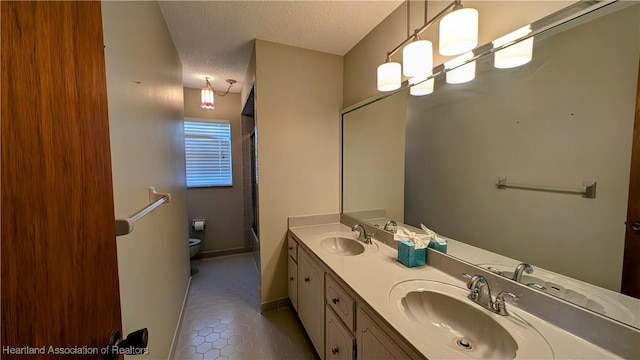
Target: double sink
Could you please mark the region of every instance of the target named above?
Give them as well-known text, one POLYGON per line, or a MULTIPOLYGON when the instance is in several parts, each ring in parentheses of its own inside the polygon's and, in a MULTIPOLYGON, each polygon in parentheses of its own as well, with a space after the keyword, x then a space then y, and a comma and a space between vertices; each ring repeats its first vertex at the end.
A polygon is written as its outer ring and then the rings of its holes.
MULTIPOLYGON (((437 346, 442 356, 451 358, 494 359, 537 358, 554 359, 554 354, 548 342, 535 328, 520 316, 522 311, 510 305, 508 317, 500 315, 484 308, 468 298, 469 290, 447 283, 422 279, 414 279, 397 283, 389 291, 389 303, 392 311, 401 316, 417 332, 423 334, 425 340, 437 346)), ((320 238, 320 248, 331 255, 351 257, 377 251, 378 247, 377 243, 365 244, 350 233, 327 233, 320 238)))

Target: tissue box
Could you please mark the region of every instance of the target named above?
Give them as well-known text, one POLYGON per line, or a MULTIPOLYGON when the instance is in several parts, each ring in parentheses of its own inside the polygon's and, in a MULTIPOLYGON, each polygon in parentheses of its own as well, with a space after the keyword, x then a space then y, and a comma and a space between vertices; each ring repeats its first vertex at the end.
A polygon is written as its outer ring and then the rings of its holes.
POLYGON ((415 249, 415 244, 408 241, 400 241, 398 244, 398 260, 404 265, 408 267, 413 267, 425 265, 426 261, 426 249, 415 249))
MULTIPOLYGON (((445 254, 447 253, 447 244, 441 245, 434 241, 431 241, 428 246, 428 247, 441 252, 445 254)), ((439 238, 442 239, 442 238, 440 236, 439 238)), ((445 239, 443 239, 443 240, 447 240, 445 239)))

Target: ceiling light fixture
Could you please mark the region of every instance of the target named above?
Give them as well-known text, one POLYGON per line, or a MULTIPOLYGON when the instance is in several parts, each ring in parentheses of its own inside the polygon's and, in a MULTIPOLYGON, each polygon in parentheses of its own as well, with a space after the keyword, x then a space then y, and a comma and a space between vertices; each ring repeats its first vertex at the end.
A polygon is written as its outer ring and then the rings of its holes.
POLYGON ((409 81, 409 85, 413 85, 410 88, 410 94, 413 96, 422 96, 431 94, 434 90, 434 79, 432 78, 426 81, 426 78, 422 79, 415 78, 411 78, 409 81))
POLYGON ((474 58, 474 54, 470 51, 451 60, 444 63, 445 68, 447 69, 446 76, 446 82, 449 84, 460 84, 468 82, 475 78, 476 61, 472 61, 466 64, 464 63, 474 58))
MULTIPOLYGON (((505 69, 517 67, 526 64, 532 60, 534 38, 533 36, 495 52, 494 57, 494 67, 501 69, 505 69)), ((527 35, 531 32, 531 25, 526 26, 514 31, 497 39, 492 42, 494 49, 513 42, 527 35)))
POLYGON ((401 65, 396 62, 391 62, 388 57, 386 62, 377 68, 377 87, 379 91, 392 91, 400 88, 401 84, 401 65))
POLYGON ((459 55, 474 49, 478 43, 478 10, 470 8, 462 8, 460 1, 457 1, 452 12, 448 14, 440 21, 439 32, 439 53, 445 56, 450 56, 459 55))
MULTIPOLYGON (((426 21, 427 4, 425 0, 425 22, 423 26, 416 30, 392 50, 387 53, 386 62, 378 67, 377 73, 378 77, 377 85, 379 91, 392 91, 400 88, 402 73, 409 78, 415 78, 411 83, 416 84, 432 75, 433 55, 432 42, 425 40, 420 40, 419 35, 424 32, 427 28, 441 18, 440 27, 440 53, 444 55, 458 55, 473 49, 478 43, 478 12, 474 9, 462 7, 461 0, 455 0, 430 20, 426 21), (391 62, 390 58, 403 47, 403 66, 396 62, 391 62)), ((410 2, 407 0, 407 27, 410 19, 409 9, 410 2)))
POLYGON ((205 77, 205 86, 201 90, 201 103, 200 107, 203 109, 210 110, 215 109, 215 95, 224 96, 228 94, 231 88, 237 81, 232 79, 227 79, 226 81, 229 85, 227 89, 224 93, 216 93, 212 87, 207 77, 205 77))

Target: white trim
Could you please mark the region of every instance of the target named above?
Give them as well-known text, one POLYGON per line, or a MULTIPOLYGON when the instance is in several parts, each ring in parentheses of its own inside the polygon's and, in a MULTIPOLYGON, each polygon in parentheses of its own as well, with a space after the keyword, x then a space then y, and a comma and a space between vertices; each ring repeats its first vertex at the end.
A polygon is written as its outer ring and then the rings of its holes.
POLYGON ((190 275, 189 280, 183 300, 182 308, 180 314, 176 327, 173 338, 172 343, 170 348, 168 360, 174 359, 179 360, 175 358, 176 354, 175 355, 179 335, 181 331, 184 314, 191 283, 192 279, 190 275))

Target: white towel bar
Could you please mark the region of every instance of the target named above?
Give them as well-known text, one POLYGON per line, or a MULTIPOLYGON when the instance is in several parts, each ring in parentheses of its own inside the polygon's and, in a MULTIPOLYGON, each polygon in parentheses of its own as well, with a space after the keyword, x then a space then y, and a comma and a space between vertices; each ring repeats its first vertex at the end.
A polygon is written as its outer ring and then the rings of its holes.
POLYGON ((578 194, 585 198, 596 198, 596 189, 597 181, 583 181, 581 189, 571 189, 534 185, 519 184, 511 183, 507 183, 507 177, 500 177, 495 185, 499 189, 504 190, 510 188, 517 189, 532 190, 550 192, 572 194, 578 194))
POLYGON ((150 213, 163 204, 171 201, 171 195, 167 193, 157 193, 154 187, 149 187, 149 198, 150 204, 141 210, 137 212, 130 217, 126 219, 116 219, 116 236, 120 236, 128 234, 133 231, 133 224, 145 216, 150 213))

